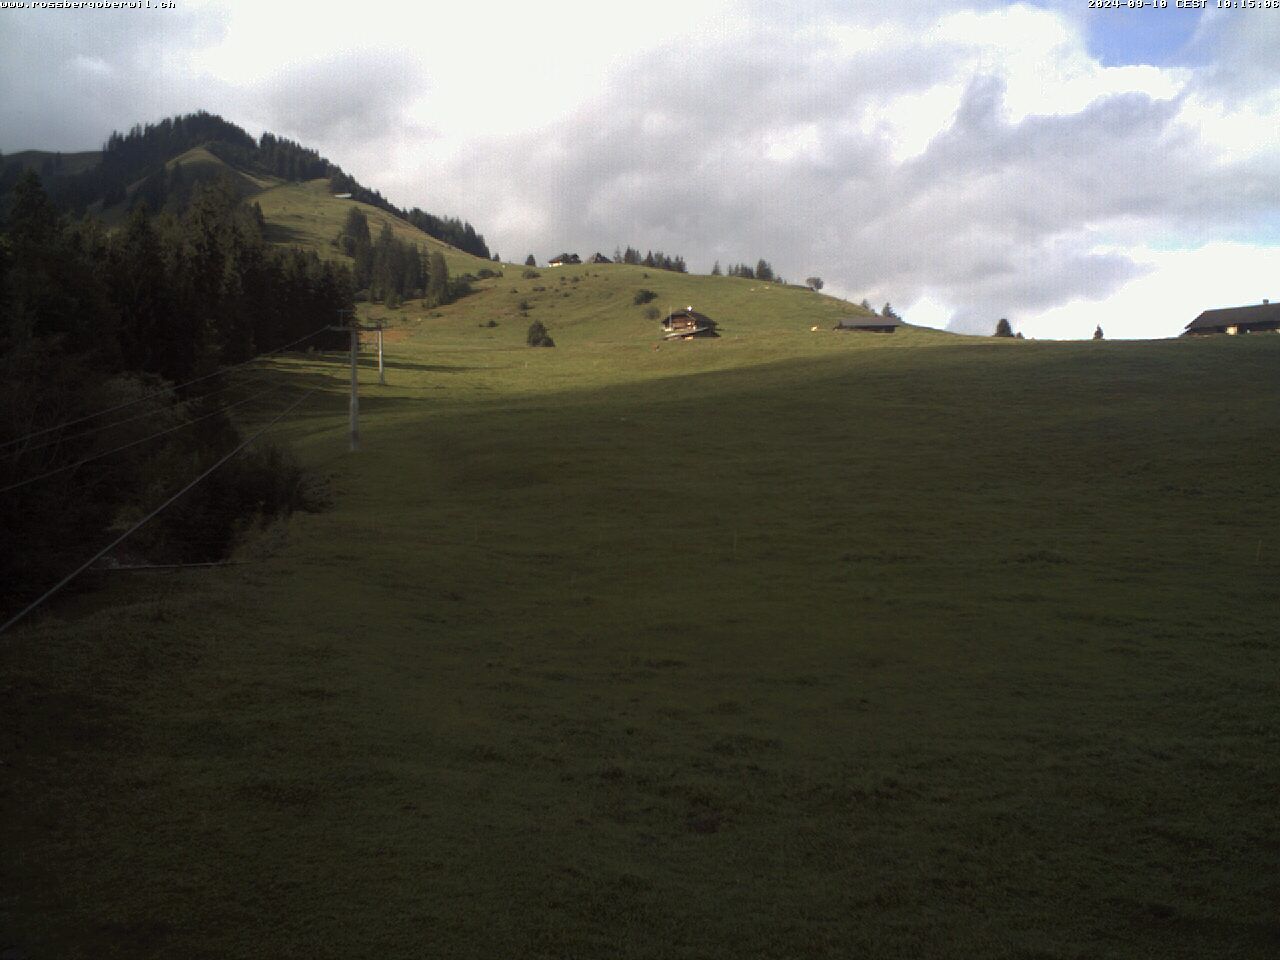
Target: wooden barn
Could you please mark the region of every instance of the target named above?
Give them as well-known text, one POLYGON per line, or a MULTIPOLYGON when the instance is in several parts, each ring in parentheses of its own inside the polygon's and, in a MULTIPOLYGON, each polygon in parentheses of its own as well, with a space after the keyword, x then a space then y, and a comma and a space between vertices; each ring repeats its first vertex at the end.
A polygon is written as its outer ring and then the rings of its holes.
POLYGON ((716 322, 707 316, 696 311, 691 307, 672 312, 663 320, 661 325, 665 339, 689 339, 695 337, 718 337, 716 322))
POLYGON ((581 258, 575 253, 563 253, 547 261, 549 267, 558 267, 564 265, 576 265, 581 264, 581 258))
POLYGON ((1204 311, 1185 328, 1184 336, 1191 336, 1221 334, 1232 335, 1260 332, 1280 332, 1280 305, 1264 300, 1260 305, 1216 309, 1204 311))
POLYGON ((613 260, 606 256, 598 252, 597 252, 587 261, 592 264, 609 264, 613 263, 613 260))
POLYGON ((856 331, 893 334, 896 329, 903 325, 901 320, 896 317, 885 317, 872 315, 868 317, 854 317, 841 319, 832 329, 843 331, 856 331))

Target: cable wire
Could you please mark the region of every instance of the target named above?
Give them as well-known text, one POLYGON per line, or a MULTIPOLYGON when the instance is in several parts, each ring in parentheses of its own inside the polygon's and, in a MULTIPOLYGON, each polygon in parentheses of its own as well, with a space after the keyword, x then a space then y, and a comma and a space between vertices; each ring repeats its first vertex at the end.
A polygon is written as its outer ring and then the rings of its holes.
POLYGON ((326 325, 290 343, 236 364, 221 369, 212 373, 150 393, 118 405, 111 407, 53 426, 41 429, 18 438, 0 443, 0 451, 34 438, 90 420, 103 415, 127 408, 143 401, 168 394, 179 389, 222 375, 256 361, 284 351, 328 329, 326 325))
POLYGON ((54 469, 30 478, 0 488, 0 495, 97 460, 104 458, 165 435, 175 432, 266 395, 281 390, 282 386, 278 385, 219 408, 195 418, 111 449, 54 469))
POLYGON ((0 626, 1 635, 62 589, 85 570, 197 485, 300 405, 321 387, 314 387, 278 415, 269 423, 216 462, 188 484, 95 554, 34 601, 0 626))
MULTIPOLYGON (((74 441, 116 427, 121 426, 202 400, 237 386, 233 383, 229 383, 215 388, 198 397, 191 397, 177 401, 174 405, 163 410, 149 410, 136 415, 72 434, 53 438, 15 452, 12 456, 16 457, 22 454, 35 452, 61 443, 74 441)), ((258 383, 266 382, 259 379, 258 383)))

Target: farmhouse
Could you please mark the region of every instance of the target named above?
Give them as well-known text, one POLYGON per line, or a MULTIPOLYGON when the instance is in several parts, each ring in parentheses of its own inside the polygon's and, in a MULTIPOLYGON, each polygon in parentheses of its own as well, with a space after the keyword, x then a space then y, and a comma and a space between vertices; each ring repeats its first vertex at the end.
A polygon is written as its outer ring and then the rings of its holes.
POLYGON ((614 262, 608 257, 598 252, 597 252, 587 261, 592 264, 610 264, 614 262))
POLYGON ((1221 334, 1233 335, 1257 332, 1280 332, 1280 304, 1273 304, 1268 300, 1263 300, 1262 304, 1232 308, 1223 308, 1204 311, 1185 328, 1184 336, 1221 334))
POLYGON ((834 330, 871 332, 892 334, 898 327, 902 326, 902 321, 895 316, 883 317, 874 315, 869 317, 854 317, 841 319, 833 328, 834 330))
POLYGON ((682 310, 674 311, 663 320, 661 325, 666 339, 689 339, 695 337, 718 337, 716 322, 705 315, 697 312, 690 306, 682 310))
POLYGON ((580 257, 575 253, 564 253, 548 261, 549 267, 558 267, 564 265, 577 265, 581 263, 580 257))

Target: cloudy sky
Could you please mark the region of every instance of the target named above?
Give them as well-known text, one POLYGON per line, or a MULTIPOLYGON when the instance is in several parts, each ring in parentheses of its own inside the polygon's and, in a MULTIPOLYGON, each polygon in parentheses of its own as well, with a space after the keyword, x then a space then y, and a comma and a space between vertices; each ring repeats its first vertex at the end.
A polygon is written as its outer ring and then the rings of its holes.
POLYGON ((314 147, 396 203, 468 218, 506 260, 637 246, 682 254, 694 270, 763 257, 791 281, 819 274, 831 293, 893 306, 911 322, 986 334, 1003 315, 1029 337, 1086 337, 1100 323, 1110 338, 1173 336, 1202 309, 1280 297, 1280 10, 1088 9, 1087 0, 1029 2, 826 0, 782 4, 740 0, 650 0, 644 3, 474 4, 177 1, 177 9, 151 10, 0 10, 0 150, 95 148, 112 129, 204 108, 258 133, 266 128, 314 147))

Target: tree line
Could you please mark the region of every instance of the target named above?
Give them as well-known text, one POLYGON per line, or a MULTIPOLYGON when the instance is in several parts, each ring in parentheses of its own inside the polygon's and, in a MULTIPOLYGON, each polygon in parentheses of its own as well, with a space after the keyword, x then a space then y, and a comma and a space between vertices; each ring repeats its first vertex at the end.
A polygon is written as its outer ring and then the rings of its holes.
MULTIPOLYGON (((78 216, 99 200, 105 208, 145 200, 153 211, 166 207, 180 211, 190 195, 182 192, 184 184, 174 185, 165 164, 187 151, 202 146, 236 169, 276 176, 291 182, 327 178, 332 193, 345 193, 411 223, 428 234, 476 256, 489 258, 490 254, 483 237, 469 223, 453 217, 439 217, 414 208, 411 212, 394 206, 379 192, 365 187, 314 150, 266 131, 257 141, 242 128, 214 114, 202 111, 143 125, 135 125, 126 133, 112 132, 102 147, 100 161, 93 167, 75 174, 58 175, 56 163, 50 165, 47 190, 55 205, 78 216), (145 195, 134 199, 140 188, 145 195)), ((24 171, 22 163, 15 161, 0 165, 0 194, 8 193, 24 171)))
POLYGON ((732 264, 726 269, 722 269, 718 260, 714 263, 711 273, 714 277, 723 275, 751 280, 781 283, 785 282, 781 277, 776 275, 771 265, 761 257, 753 267, 746 263, 732 264))
POLYGON ((353 259, 353 278, 357 289, 369 299, 394 307, 409 298, 423 298, 429 308, 450 303, 470 292, 471 277, 467 275, 451 278, 442 252, 397 239, 389 223, 384 223, 376 240, 372 236, 367 217, 358 207, 352 207, 335 242, 339 249, 353 259))
POLYGON ((685 259, 680 255, 668 255, 660 250, 648 250, 642 258, 638 249, 629 245, 625 250, 615 249, 614 262, 635 265, 687 274, 687 265, 685 259))
MULTIPOLYGON (((252 399, 267 386, 241 387, 216 371, 303 338, 353 308, 352 277, 344 266, 323 262, 312 252, 275 249, 262 240, 260 219, 240 201, 230 183, 200 184, 182 217, 135 208, 124 227, 109 237, 94 220, 71 221, 60 216, 37 176, 31 171, 16 183, 8 216, 0 227, 0 488, 25 483, 0 495, 0 539, 16 548, 0 551, 0 606, 9 607, 106 542, 108 530, 154 506, 233 448, 240 438, 225 407, 239 400, 242 412, 262 411, 280 399, 252 399), (90 466, 63 469, 105 452, 112 454, 90 466), (131 403, 128 412, 96 417, 122 402, 131 403), (80 425, 46 429, 85 417, 80 425)), ((131 547, 151 558, 182 562, 220 557, 249 518, 290 509, 303 501, 301 472, 281 450, 263 447, 225 467, 157 519, 131 547)), ((299 346, 341 346, 347 339, 342 332, 324 332, 299 346)))

